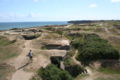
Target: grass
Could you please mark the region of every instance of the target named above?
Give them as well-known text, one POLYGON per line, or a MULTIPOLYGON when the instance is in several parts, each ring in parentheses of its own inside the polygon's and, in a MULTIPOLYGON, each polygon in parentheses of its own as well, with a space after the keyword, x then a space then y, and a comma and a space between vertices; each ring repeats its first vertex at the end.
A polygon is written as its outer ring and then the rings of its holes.
POLYGON ((6 64, 0 64, 0 80, 8 80, 6 78, 11 75, 11 74, 14 70, 15 69, 10 66, 6 64))
POLYGON ((61 38, 60 35, 59 35, 55 33, 48 33, 41 39, 60 39, 61 38))
POLYGON ((98 71, 103 73, 110 74, 120 74, 120 70, 114 70, 110 68, 103 68, 103 67, 98 70, 98 71))
POLYGON ((65 66, 74 65, 75 64, 72 58, 70 57, 69 57, 65 59, 64 62, 65 66))
POLYGON ((114 78, 98 78, 94 80, 120 80, 120 78, 112 77, 114 78))
POLYGON ((96 32, 101 33, 105 33, 105 32, 104 28, 100 27, 101 28, 97 28, 93 31, 96 32))
POLYGON ((15 69, 10 66, 4 63, 4 61, 8 60, 9 59, 18 55, 18 45, 17 47, 14 43, 17 41, 15 40, 11 41, 6 38, 7 37, 0 36, 0 80, 8 80, 6 79, 8 76, 12 76, 11 75, 14 70, 15 69))
POLYGON ((112 36, 108 38, 108 39, 114 47, 120 51, 120 44, 119 46, 120 42, 120 38, 118 37, 116 37, 112 36))
POLYGON ((16 42, 16 40, 10 41, 5 37, 1 36, 0 37, 0 46, 6 46, 12 43, 16 42))
POLYGON ((0 62, 2 62, 13 57, 17 56, 18 55, 17 50, 15 50, 14 51, 15 47, 5 47, 7 48, 3 47, 5 48, 0 48, 0 62), (13 48, 14 48, 14 49, 13 49, 13 48))
POLYGON ((85 28, 82 28, 83 31, 94 31, 96 29, 93 27, 89 27, 85 28))
POLYGON ((0 36, 0 62, 3 62, 5 60, 18 55, 17 52, 17 46, 16 48, 15 44, 12 44, 16 42, 16 40, 10 41, 5 37, 0 36))
POLYGON ((111 33, 116 35, 120 35, 120 34, 116 28, 112 28, 108 30, 111 32, 111 33))
POLYGON ((51 27, 47 27, 44 29, 49 30, 53 30, 55 28, 51 27))
POLYGON ((83 78, 88 76, 88 74, 82 74, 78 75, 75 79, 75 80, 79 80, 83 78))

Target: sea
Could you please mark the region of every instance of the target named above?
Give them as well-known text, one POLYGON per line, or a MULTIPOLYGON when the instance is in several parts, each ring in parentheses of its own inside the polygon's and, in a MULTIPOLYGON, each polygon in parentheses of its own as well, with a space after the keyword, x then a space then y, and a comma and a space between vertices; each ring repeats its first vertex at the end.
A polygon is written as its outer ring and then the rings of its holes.
POLYGON ((67 21, 63 21, 59 22, 0 22, 0 30, 7 30, 15 28, 26 28, 35 27, 40 26, 38 27, 42 26, 53 25, 64 25, 68 24, 67 21))

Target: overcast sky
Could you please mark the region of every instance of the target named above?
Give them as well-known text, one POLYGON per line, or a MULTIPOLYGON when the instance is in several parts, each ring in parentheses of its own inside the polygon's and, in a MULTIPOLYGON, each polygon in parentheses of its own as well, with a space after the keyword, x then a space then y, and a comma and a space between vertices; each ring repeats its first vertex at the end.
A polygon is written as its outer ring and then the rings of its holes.
POLYGON ((0 22, 11 22, 18 21, 16 22, 27 21, 60 21, 77 20, 91 20, 98 19, 96 20, 103 19, 120 19, 120 0, 0 0, 0 22))

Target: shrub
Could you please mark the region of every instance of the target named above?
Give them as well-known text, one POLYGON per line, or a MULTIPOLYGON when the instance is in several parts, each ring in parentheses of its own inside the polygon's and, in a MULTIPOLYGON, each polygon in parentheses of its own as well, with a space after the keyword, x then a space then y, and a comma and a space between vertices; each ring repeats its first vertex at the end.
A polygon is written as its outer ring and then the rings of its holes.
POLYGON ((56 56, 49 58, 51 59, 51 63, 55 65, 60 68, 60 62, 62 59, 62 57, 57 56, 55 57, 56 56))
POLYGON ((72 48, 67 52, 67 56, 73 57, 75 55, 75 51, 77 51, 73 48, 72 48))
POLYGON ((104 60, 113 59, 118 60, 119 58, 119 52, 108 43, 109 42, 105 40, 100 38, 98 35, 94 34, 84 34, 84 37, 81 37, 74 41, 72 44, 74 48, 78 49, 78 53, 77 60, 82 61, 83 64, 87 64, 92 61, 99 60, 104 59, 102 60, 106 59, 104 60))
POLYGON ((64 65, 67 66, 74 65, 75 64, 72 58, 71 60, 71 57, 67 57, 64 61, 64 65))
POLYGON ((66 71, 64 71, 58 68, 54 65, 50 64, 52 65, 50 65, 45 68, 43 68, 39 69, 38 74, 38 75, 42 77, 43 80, 73 80, 73 79, 70 74, 66 71))
POLYGON ((76 77, 83 72, 84 72, 84 68, 83 68, 78 65, 69 65, 71 66, 66 66, 65 69, 67 71, 74 77, 76 77))
POLYGON ((83 46, 85 43, 85 41, 81 38, 76 39, 75 41, 71 42, 71 44, 75 49, 79 49, 78 48, 83 46))

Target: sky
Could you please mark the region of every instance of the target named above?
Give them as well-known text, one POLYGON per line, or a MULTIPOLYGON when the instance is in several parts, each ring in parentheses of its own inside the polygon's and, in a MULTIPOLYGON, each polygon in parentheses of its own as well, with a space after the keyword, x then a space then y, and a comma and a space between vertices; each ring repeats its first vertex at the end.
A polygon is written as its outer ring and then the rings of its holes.
POLYGON ((0 22, 15 22, 32 21, 61 21, 78 20, 117 20, 119 19, 120 21, 120 0, 0 0, 0 22))

